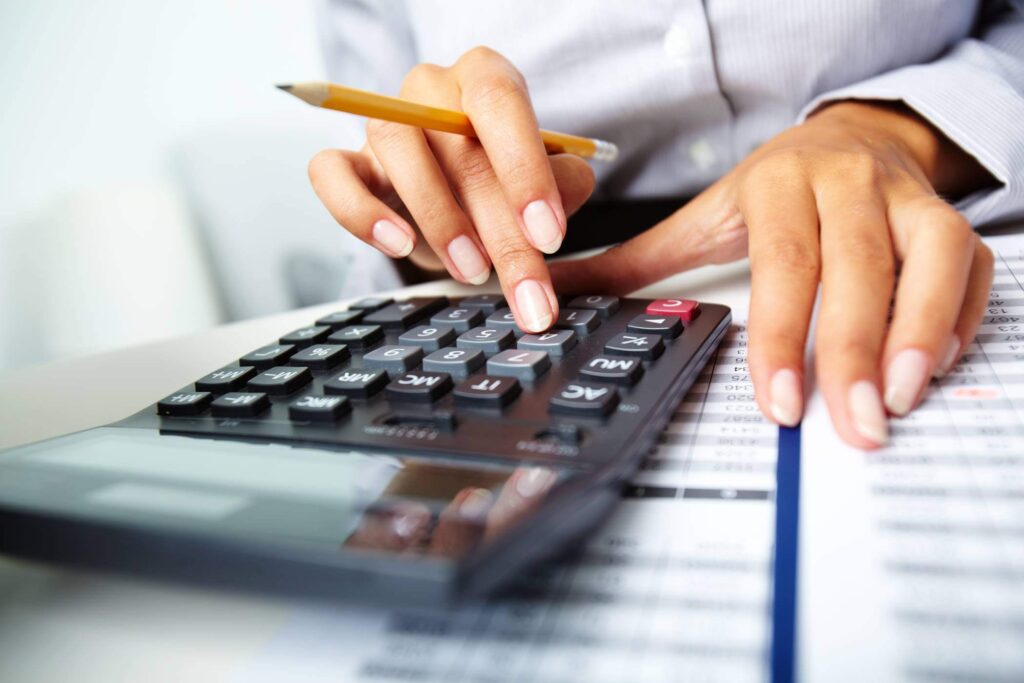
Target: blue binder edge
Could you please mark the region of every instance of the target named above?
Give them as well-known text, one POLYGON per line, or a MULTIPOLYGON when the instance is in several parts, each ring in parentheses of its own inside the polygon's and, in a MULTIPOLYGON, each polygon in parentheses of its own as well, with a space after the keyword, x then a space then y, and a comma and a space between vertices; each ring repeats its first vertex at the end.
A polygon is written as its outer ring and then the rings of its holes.
POLYGON ((770 659, 771 682, 776 683, 791 683, 795 681, 798 538, 799 528, 799 503, 801 440, 799 426, 794 428, 780 427, 778 438, 777 476, 775 497, 776 509, 775 543, 773 565, 772 629, 770 659))

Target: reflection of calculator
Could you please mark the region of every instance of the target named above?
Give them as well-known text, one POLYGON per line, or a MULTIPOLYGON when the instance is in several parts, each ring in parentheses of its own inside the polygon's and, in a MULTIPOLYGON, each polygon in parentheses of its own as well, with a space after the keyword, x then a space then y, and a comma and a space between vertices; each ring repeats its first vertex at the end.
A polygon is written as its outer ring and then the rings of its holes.
POLYGON ((6 452, 0 459, 0 550, 49 560, 270 590, 416 602, 483 596, 513 581, 534 563, 570 550, 613 509, 623 482, 633 473, 723 335, 731 318, 728 308, 681 299, 649 301, 593 295, 565 300, 554 328, 542 334, 522 334, 500 295, 482 295, 451 302, 445 298, 367 299, 296 330, 197 380, 123 422, 6 452))

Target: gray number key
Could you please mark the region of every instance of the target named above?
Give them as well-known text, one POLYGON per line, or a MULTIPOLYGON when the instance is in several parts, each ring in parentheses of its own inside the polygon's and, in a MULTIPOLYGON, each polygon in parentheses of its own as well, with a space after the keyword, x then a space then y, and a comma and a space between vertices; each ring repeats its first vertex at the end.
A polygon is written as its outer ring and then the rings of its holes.
POLYGON ((364 365, 370 368, 378 368, 386 370, 390 373, 399 373, 407 371, 418 365, 423 357, 423 350, 417 346, 401 345, 385 345, 368 353, 363 356, 364 365))
POLYGON ((455 338, 455 331, 450 326, 434 326, 420 325, 402 334, 398 340, 401 344, 418 346, 427 351, 435 351, 451 344, 455 338))
POLYGON ((484 320, 484 313, 480 308, 466 307, 449 307, 434 315, 430 321, 432 325, 442 325, 449 326, 459 333, 467 332, 474 327, 481 325, 484 320))
POLYGON ((474 328, 468 332, 464 333, 457 338, 456 343, 458 348, 473 350, 479 350, 489 355, 497 353, 512 346, 515 338, 513 333, 507 329, 485 328, 474 328))
POLYGON ((542 351, 506 350, 490 358, 487 363, 487 374, 495 376, 504 376, 515 377, 521 380, 533 380, 543 374, 551 365, 548 354, 542 351))
POLYGON ((515 318, 514 313, 506 309, 497 311, 488 316, 485 323, 486 327, 496 329, 509 330, 518 337, 526 333, 518 327, 515 318))
POLYGON ((560 311, 554 327, 561 329, 571 329, 579 335, 584 336, 598 327, 599 323, 598 314, 596 310, 584 309, 565 308, 560 311))
POLYGON ((537 334, 528 334, 521 337, 518 342, 518 348, 528 350, 543 351, 555 356, 563 356, 576 345, 577 341, 575 332, 571 330, 554 330, 537 334))
POLYGON ((447 373, 459 378, 463 378, 474 372, 483 365, 485 358, 484 353, 479 350, 452 348, 444 348, 429 354, 423 359, 423 369, 427 371, 447 373))
POLYGON ((604 318, 608 318, 618 310, 620 306, 620 301, 618 297, 611 296, 591 295, 577 296, 569 302, 568 308, 591 309, 596 311, 604 318))

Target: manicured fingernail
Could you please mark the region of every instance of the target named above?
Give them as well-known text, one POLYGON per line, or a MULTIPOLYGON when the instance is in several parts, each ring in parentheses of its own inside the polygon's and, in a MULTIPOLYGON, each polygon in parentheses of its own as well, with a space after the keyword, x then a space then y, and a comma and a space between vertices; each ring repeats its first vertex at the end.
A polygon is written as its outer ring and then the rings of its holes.
POLYGON ((406 232, 390 220, 382 219, 375 223, 372 230, 373 237, 392 257, 401 258, 407 256, 412 252, 414 245, 412 240, 406 232))
POLYGON ((535 247, 544 253, 551 254, 556 252, 561 244, 563 236, 562 229, 553 209, 545 200, 536 200, 527 205, 522 214, 527 233, 535 247))
POLYGON ((879 445, 885 444, 888 440, 888 429, 886 415, 877 389, 873 383, 866 380, 862 380, 853 384, 850 388, 848 393, 849 409, 855 430, 861 435, 879 445))
POLYGON ((548 297, 540 283, 534 280, 527 279, 520 282, 515 291, 516 306, 518 314, 528 331, 533 332, 545 331, 552 323, 553 315, 548 297))
POLYGON ((516 490, 523 498, 531 498, 547 490, 554 481, 556 475, 552 470, 541 467, 534 467, 520 474, 516 483, 516 490))
POLYGON ((947 375, 952 368, 959 355, 961 347, 961 342, 958 336, 954 334, 951 335, 944 354, 941 359, 936 368, 934 374, 935 378, 941 378, 947 375))
POLYGON ((770 385, 770 410, 773 417, 779 424, 792 427, 799 423, 802 413, 802 389, 798 374, 790 369, 780 369, 772 377, 770 385))
POLYGON ((899 416, 906 415, 911 409, 929 377, 930 365, 930 359, 926 353, 917 349, 905 349, 892 358, 888 366, 885 378, 885 391, 884 402, 886 407, 892 413, 899 416))
POLYGON ((493 500, 493 496, 488 489, 480 488, 476 488, 468 494, 458 507, 458 512, 461 518, 472 520, 479 520, 484 518, 489 510, 493 500))
POLYGON ((472 239, 465 235, 461 235, 450 241, 447 249, 449 256, 461 275, 471 284, 478 285, 487 281, 490 275, 490 270, 488 264, 472 239))
POLYGON ((430 516, 429 512, 415 507, 396 510, 392 519, 391 524, 394 531, 401 538, 407 539, 419 533, 420 530, 424 528, 429 520, 430 516))

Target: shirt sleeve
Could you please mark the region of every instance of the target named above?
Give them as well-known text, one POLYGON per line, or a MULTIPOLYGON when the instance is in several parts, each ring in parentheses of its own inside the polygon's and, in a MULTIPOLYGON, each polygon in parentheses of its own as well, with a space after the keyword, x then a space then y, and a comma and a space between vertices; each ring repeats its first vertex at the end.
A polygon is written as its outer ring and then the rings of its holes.
POLYGON ((825 103, 847 99, 899 100, 933 124, 951 140, 978 160, 1001 185, 963 197, 955 206, 975 225, 1006 221, 1024 217, 1024 0, 1010 0, 1006 2, 990 3, 983 9, 973 36, 958 43, 944 55, 933 62, 900 68, 818 96, 803 109, 799 117, 800 122, 825 103))

